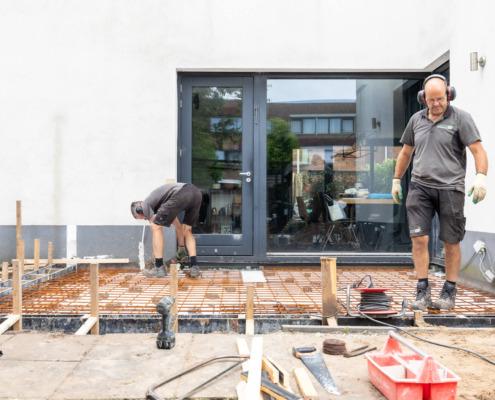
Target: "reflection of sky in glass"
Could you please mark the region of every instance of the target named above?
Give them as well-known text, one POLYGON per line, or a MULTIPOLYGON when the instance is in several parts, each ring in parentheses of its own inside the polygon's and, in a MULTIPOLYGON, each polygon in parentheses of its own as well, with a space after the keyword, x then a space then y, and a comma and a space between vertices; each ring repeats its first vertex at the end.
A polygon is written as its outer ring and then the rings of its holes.
POLYGON ((267 83, 267 96, 268 102, 292 102, 315 101, 356 101, 356 79, 270 79, 267 83))

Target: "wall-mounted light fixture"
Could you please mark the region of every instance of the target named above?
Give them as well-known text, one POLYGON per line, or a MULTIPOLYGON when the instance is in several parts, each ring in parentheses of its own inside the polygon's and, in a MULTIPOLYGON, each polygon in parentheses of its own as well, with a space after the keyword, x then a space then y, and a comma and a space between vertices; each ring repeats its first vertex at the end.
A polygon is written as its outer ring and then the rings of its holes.
POLYGON ((375 117, 373 117, 371 121, 372 123, 372 129, 376 129, 381 127, 381 121, 380 121, 375 117))
POLYGON ((478 52, 471 52, 470 55, 470 70, 473 71, 477 71, 479 66, 483 68, 486 64, 486 57, 482 56, 478 57, 478 52))

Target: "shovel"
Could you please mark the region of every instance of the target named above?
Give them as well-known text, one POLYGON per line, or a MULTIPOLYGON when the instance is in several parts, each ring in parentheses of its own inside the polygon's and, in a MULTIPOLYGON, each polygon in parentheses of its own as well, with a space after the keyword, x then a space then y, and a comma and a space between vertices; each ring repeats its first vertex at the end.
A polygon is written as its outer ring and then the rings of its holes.
POLYGON ((295 357, 300 359, 324 389, 331 394, 340 395, 340 393, 325 363, 321 353, 317 351, 315 347, 293 347, 293 354, 295 357))

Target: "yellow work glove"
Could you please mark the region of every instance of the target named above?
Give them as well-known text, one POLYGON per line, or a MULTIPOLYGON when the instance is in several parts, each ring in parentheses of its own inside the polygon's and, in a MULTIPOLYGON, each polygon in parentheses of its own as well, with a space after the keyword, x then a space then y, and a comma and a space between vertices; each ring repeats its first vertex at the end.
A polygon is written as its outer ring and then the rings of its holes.
POLYGON ((401 180, 396 178, 394 178, 392 182, 392 188, 391 192, 393 199, 394 203, 399 204, 401 204, 403 197, 402 193, 401 180))
POLYGON ((486 175, 477 172, 475 180, 473 184, 469 190, 468 195, 469 196, 473 195, 472 200, 474 204, 478 203, 484 199, 487 191, 486 179, 486 175))

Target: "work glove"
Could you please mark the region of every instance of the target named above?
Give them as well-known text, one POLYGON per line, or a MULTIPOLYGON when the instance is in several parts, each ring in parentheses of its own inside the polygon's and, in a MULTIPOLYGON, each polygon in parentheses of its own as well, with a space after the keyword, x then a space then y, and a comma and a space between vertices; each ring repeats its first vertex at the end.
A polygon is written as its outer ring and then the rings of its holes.
POLYGON ((472 198, 473 203, 475 204, 483 200, 485 197, 487 190, 486 179, 486 175, 477 172, 475 180, 473 184, 469 190, 468 195, 469 196, 473 195, 472 198))
POLYGON ((391 192, 393 199, 394 203, 399 204, 401 204, 403 197, 402 193, 401 180, 396 178, 394 178, 392 182, 392 188, 391 192))

